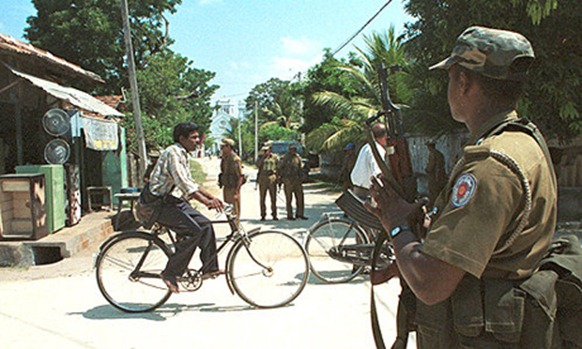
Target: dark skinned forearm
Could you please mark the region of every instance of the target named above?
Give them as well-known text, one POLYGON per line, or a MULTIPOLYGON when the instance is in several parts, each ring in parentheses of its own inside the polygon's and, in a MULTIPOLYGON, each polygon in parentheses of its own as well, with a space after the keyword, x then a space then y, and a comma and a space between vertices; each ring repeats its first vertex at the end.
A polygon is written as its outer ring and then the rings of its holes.
POLYGON ((392 241, 396 256, 396 261, 401 275, 411 289, 420 300, 426 304, 430 305, 439 303, 450 297, 465 273, 461 270, 449 264, 421 252, 421 243, 415 235, 409 231, 398 234, 392 241))

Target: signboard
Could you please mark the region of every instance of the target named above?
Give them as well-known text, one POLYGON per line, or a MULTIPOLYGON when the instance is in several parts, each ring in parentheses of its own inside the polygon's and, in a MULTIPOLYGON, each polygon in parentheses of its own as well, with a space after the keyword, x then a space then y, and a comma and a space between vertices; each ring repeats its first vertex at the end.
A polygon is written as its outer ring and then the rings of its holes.
POLYGON ((94 118, 82 117, 82 121, 86 144, 87 148, 99 151, 117 150, 119 142, 118 131, 118 126, 116 122, 112 121, 94 118))

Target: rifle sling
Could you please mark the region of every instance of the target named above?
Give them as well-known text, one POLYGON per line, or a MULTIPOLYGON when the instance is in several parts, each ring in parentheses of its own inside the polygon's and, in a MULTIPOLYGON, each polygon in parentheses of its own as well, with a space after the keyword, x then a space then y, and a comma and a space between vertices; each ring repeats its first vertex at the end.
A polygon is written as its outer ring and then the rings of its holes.
MULTIPOLYGON (((370 312, 372 329, 375 343, 377 349, 386 349, 382 334, 378 320, 378 316, 376 306, 374 288, 374 284, 370 281, 371 287, 371 293, 370 312)), ((387 239, 389 235, 383 232, 379 234, 373 251, 372 258, 372 269, 371 273, 373 273, 377 266, 377 261, 379 257, 382 246, 387 239)))

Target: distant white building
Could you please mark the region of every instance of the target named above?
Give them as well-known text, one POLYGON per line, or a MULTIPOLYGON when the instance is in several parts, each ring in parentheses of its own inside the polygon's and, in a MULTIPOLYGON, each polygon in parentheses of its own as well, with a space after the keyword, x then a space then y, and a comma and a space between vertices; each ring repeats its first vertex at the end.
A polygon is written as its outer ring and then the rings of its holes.
POLYGON ((222 138, 228 133, 231 126, 231 119, 244 118, 246 114, 245 105, 244 101, 237 101, 230 99, 218 99, 215 104, 220 107, 213 113, 209 136, 215 141, 209 150, 215 154, 219 152, 222 138))

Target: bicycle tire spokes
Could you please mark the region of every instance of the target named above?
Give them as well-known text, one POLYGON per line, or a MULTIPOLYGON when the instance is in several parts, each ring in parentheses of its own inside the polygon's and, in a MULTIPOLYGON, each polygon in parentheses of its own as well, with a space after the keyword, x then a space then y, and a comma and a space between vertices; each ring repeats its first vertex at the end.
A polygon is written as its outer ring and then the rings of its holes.
MULTIPOLYGON (((263 271, 267 270, 268 271, 272 272, 273 268, 264 264, 256 258, 251 247, 252 241, 247 238, 243 238, 242 242, 249 256, 255 263, 263 268, 263 271)), ((257 249, 260 250, 260 249, 261 248, 257 249)), ((266 260, 268 259, 263 259, 266 260)))
POLYGON ((367 236, 354 221, 342 218, 329 218, 321 221, 310 231, 306 241, 306 248, 310 261, 311 270, 318 278, 327 283, 338 283, 347 282, 353 279, 362 271, 364 263, 357 259, 347 259, 342 254, 347 256, 347 252, 342 247, 355 245, 368 242, 367 236))
POLYGON ((127 312, 142 312, 154 309, 165 302, 171 294, 161 279, 160 273, 165 267, 170 252, 165 245, 161 245, 154 241, 155 237, 146 233, 136 232, 120 234, 118 238, 107 245, 100 253, 97 260, 97 270, 96 275, 99 288, 107 301, 117 308, 127 312))
POLYGON ((231 283, 236 293, 249 304, 263 308, 269 308, 283 306, 294 300, 301 292, 306 285, 309 271, 307 256, 299 243, 287 234, 276 231, 265 231, 248 235, 248 241, 242 240, 234 246, 228 262, 231 283))

